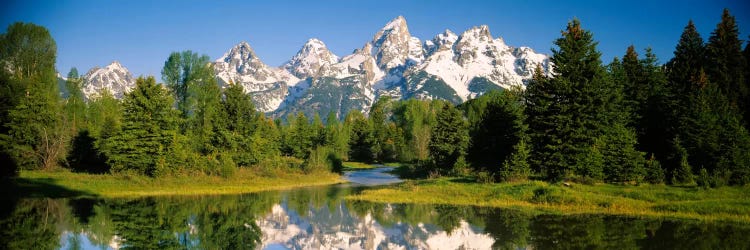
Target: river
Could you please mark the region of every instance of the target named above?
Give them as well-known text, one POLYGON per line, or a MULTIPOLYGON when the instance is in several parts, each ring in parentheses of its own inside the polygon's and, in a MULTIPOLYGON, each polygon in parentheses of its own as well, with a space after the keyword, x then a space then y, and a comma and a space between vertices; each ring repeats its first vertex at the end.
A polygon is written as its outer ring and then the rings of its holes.
POLYGON ((749 225, 710 223, 662 219, 643 219, 613 216, 587 215, 562 216, 558 215, 534 215, 514 210, 466 206, 383 204, 345 200, 345 196, 367 189, 400 182, 398 178, 388 173, 388 167, 347 172, 343 175, 352 183, 338 185, 236 195, 155 197, 120 199, 56 199, 48 198, 22 199, 0 213, 0 242, 12 249, 114 249, 130 247, 136 249, 461 249, 640 249, 748 249, 749 225))

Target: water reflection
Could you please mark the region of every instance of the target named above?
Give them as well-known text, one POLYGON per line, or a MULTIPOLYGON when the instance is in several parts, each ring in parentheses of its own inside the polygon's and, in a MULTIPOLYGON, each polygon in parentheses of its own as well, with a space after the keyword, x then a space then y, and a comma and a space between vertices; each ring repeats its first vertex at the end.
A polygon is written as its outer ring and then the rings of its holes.
POLYGON ((381 204, 343 200, 343 196, 360 191, 363 187, 350 187, 330 186, 289 191, 227 196, 167 197, 132 199, 26 199, 16 202, 11 211, 3 211, 0 221, 0 249, 115 249, 122 248, 145 249, 307 249, 332 248, 355 249, 450 249, 463 248, 486 249, 514 249, 523 248, 546 249, 747 249, 746 237, 750 232, 749 225, 702 223, 686 221, 652 220, 607 216, 590 216, 586 215, 566 216, 544 215, 536 216, 513 210, 435 205, 381 204))
POLYGON ((358 185, 370 186, 381 185, 385 185, 399 183, 403 181, 395 175, 390 173, 394 168, 390 167, 385 167, 381 165, 378 165, 379 167, 372 169, 368 169, 352 171, 344 171, 344 178, 353 184, 358 185))

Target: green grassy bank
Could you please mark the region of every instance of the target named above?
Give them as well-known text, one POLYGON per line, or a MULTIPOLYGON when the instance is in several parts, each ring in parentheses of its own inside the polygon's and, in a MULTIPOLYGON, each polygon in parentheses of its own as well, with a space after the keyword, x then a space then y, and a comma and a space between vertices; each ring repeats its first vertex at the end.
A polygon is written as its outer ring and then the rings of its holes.
POLYGON ((301 171, 287 170, 283 171, 279 170, 271 172, 252 168, 239 168, 235 174, 228 178, 199 174, 169 177, 151 178, 143 176, 75 173, 64 171, 51 172, 43 171, 22 171, 18 177, 6 180, 3 184, 3 193, 6 198, 82 196, 116 197, 180 195, 236 194, 272 190, 280 190, 306 186, 325 185, 340 183, 345 181, 337 174, 324 172, 306 174, 301 171))
POLYGON ((366 190, 360 194, 347 197, 348 199, 387 203, 405 203, 471 205, 517 209, 538 213, 569 214, 601 214, 643 217, 654 217, 750 223, 750 187, 722 187, 708 190, 696 187, 677 187, 658 185, 627 186, 607 184, 586 185, 574 184, 568 186, 537 181, 528 181, 492 184, 480 184, 467 179, 455 178, 440 178, 424 180, 411 180, 398 185, 366 190))

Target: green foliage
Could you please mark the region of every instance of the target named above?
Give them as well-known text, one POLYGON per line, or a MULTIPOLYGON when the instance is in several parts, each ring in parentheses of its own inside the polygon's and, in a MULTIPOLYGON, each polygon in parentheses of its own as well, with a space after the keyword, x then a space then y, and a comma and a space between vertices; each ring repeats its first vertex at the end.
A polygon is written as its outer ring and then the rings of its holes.
POLYGON ((646 159, 644 170, 645 172, 644 181, 653 184, 659 184, 664 183, 665 178, 665 174, 663 169, 660 163, 652 153, 650 157, 647 161, 646 159))
POLYGON ((402 131, 403 144, 399 150, 400 161, 407 162, 423 162, 427 160, 429 156, 429 151, 428 146, 430 139, 431 128, 435 125, 435 114, 445 103, 437 101, 424 101, 413 99, 403 100, 405 101, 394 102, 392 110, 393 114, 392 118, 396 126, 402 131))
POLYGON ((369 113, 370 128, 372 129, 372 134, 370 146, 370 151, 373 155, 374 160, 380 162, 393 162, 400 158, 399 155, 399 148, 404 144, 402 134, 396 126, 396 124, 390 121, 391 114, 393 105, 390 97, 386 96, 381 96, 373 105, 369 113))
POLYGON ((176 99, 178 109, 183 117, 189 116, 193 110, 193 104, 191 99, 194 94, 192 85, 197 84, 207 84, 212 82, 216 85, 213 70, 209 63, 211 59, 206 55, 199 55, 189 50, 188 51, 176 52, 171 53, 164 65, 162 72, 162 79, 171 90, 176 99))
POLYGON ((133 172, 153 176, 161 172, 161 168, 168 168, 179 167, 165 165, 178 132, 177 121, 177 114, 172 108, 173 100, 168 93, 161 85, 157 85, 153 77, 145 78, 140 77, 136 81, 136 87, 131 92, 126 94, 123 104, 124 111, 122 129, 106 141, 106 154, 108 163, 112 168, 112 172, 133 172))
POLYGON ((671 184, 676 185, 680 184, 684 185, 693 183, 693 175, 691 167, 688 162, 688 153, 686 149, 681 146, 681 142, 679 138, 676 138, 673 142, 674 151, 676 155, 671 158, 679 159, 679 164, 676 168, 672 170, 671 179, 671 184))
POLYGON ((373 162, 373 154, 371 151, 372 135, 370 124, 363 114, 357 111, 355 111, 350 113, 346 116, 344 125, 350 132, 348 159, 350 160, 362 162, 373 162))
POLYGON ((596 49, 596 45, 590 32, 582 29, 577 18, 569 23, 561 38, 554 42, 559 48, 553 50, 552 61, 554 65, 555 78, 547 79, 540 75, 535 76, 529 83, 526 96, 528 109, 530 131, 532 136, 532 162, 538 165, 539 170, 550 180, 558 180, 575 175, 587 178, 602 179, 604 166, 620 164, 624 162, 639 162, 640 154, 633 148, 636 142, 632 133, 623 128, 630 120, 623 105, 622 85, 609 78, 601 65, 600 54, 596 49))
POLYGON ((310 150, 309 157, 306 158, 302 165, 302 169, 305 173, 326 172, 341 172, 343 168, 343 162, 339 156, 334 151, 327 147, 321 146, 310 150))
POLYGON ((324 144, 331 148, 331 150, 344 160, 348 160, 350 129, 342 123, 337 120, 335 113, 331 112, 328 117, 326 121, 325 134, 325 142, 324 144))
POLYGON ((48 169, 56 167, 65 157, 67 138, 61 117, 60 100, 57 89, 57 81, 55 76, 56 44, 46 28, 32 24, 22 23, 15 23, 10 25, 5 33, 0 35, 0 86, 0 133, 2 159, 7 160, 2 169, 3 175, 15 175, 17 168, 26 169, 48 169))
POLYGON ((449 104, 444 106, 437 114, 436 119, 436 125, 433 127, 429 144, 430 158, 432 168, 442 174, 449 174, 459 158, 464 157, 469 141, 468 128, 461 112, 452 105, 449 104))
POLYGON ((465 107, 470 123, 471 144, 468 149, 468 158, 477 169, 490 171, 498 176, 501 180, 524 179, 529 173, 527 141, 528 143, 527 126, 525 122, 524 108, 520 93, 513 91, 493 91, 467 103, 465 107))
POLYGON ((727 100, 731 106, 743 111, 746 119, 750 118, 747 115, 750 108, 748 101, 750 97, 750 87, 746 85, 745 72, 747 70, 747 63, 742 53, 742 45, 743 41, 739 39, 739 32, 735 17, 730 14, 728 9, 724 9, 721 19, 709 38, 706 48, 706 58, 707 62, 705 67, 708 78, 711 82, 718 84, 721 91, 727 98, 727 100))
POLYGON ((318 137, 317 131, 313 127, 303 112, 298 112, 296 117, 289 115, 287 120, 289 124, 282 133, 284 143, 281 150, 284 155, 296 157, 302 159, 307 158, 310 149, 316 144, 318 137))

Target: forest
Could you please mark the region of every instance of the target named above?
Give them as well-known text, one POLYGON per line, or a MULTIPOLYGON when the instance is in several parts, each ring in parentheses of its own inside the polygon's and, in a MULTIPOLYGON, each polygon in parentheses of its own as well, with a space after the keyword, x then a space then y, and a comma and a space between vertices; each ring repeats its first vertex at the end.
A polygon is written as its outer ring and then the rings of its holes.
POLYGON ((706 42, 691 21, 687 23, 676 45, 673 58, 663 64, 649 49, 625 48, 623 57, 603 63, 594 35, 576 19, 567 23, 552 50, 552 76, 544 76, 540 68, 526 87, 490 92, 458 105, 442 100, 399 100, 381 95, 368 111, 307 117, 303 113, 275 118, 256 111, 252 100, 239 83, 219 86, 208 56, 191 51, 174 52, 165 60, 160 83, 152 76, 138 78, 136 85, 121 101, 106 92, 95 98, 85 101, 81 90, 84 83, 75 67, 70 70, 64 85, 67 96, 60 95, 55 69, 56 43, 46 28, 29 23, 12 23, 0 37, 0 159, 2 176, 17 176, 20 170, 66 170, 90 173, 157 177, 189 175, 232 176, 238 169, 253 167, 293 169, 307 173, 341 171, 343 161, 374 163, 402 162, 402 175, 417 178, 432 178, 442 176, 467 176, 481 183, 505 182, 532 179, 552 182, 695 185, 707 188, 750 184, 750 45, 743 45, 734 17, 726 10, 706 42))

